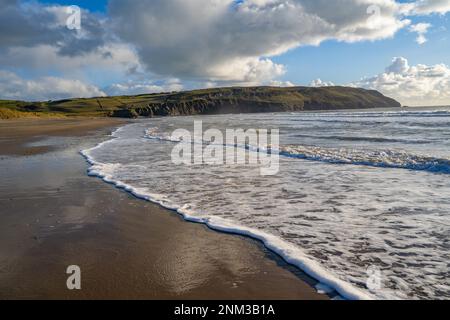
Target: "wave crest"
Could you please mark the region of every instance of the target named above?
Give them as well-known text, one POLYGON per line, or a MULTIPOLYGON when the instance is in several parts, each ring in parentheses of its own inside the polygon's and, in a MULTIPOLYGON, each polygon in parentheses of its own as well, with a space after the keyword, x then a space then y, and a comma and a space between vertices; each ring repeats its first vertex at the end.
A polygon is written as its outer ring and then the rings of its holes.
POLYGON ((280 155, 289 157, 315 161, 319 161, 334 164, 341 164, 360 165, 385 168, 392 168, 425 171, 436 173, 450 174, 450 159, 436 158, 410 154, 405 152, 390 150, 380 150, 374 151, 362 150, 338 149, 308 146, 302 146, 293 145, 289 146, 283 146, 280 151, 280 155))

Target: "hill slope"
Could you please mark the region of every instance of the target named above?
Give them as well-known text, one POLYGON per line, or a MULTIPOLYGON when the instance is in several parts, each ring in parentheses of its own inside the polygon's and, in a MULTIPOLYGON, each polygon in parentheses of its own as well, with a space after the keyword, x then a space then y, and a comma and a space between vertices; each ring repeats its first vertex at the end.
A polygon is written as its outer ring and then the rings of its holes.
POLYGON ((375 91, 356 88, 342 87, 324 87, 320 88, 298 87, 283 88, 273 87, 233 87, 229 88, 208 89, 174 93, 149 94, 134 96, 124 96, 83 99, 70 99, 58 101, 38 102, 29 103, 18 101, 0 101, 0 108, 20 113, 25 112, 89 116, 135 117, 142 116, 146 117, 209 114, 272 112, 290 112, 299 111, 353 109, 378 108, 390 108, 401 107, 400 103, 375 91))

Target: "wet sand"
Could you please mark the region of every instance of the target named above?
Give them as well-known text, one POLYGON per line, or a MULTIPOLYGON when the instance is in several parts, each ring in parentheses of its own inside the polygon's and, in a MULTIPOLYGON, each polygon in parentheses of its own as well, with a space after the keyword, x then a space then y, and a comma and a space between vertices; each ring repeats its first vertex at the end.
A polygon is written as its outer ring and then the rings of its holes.
POLYGON ((136 198, 86 174, 87 164, 78 152, 106 139, 113 128, 125 122, 111 119, 78 119, 74 120, 38 120, 0 121, 0 299, 329 299, 312 288, 316 283, 299 270, 284 263, 280 258, 263 247, 259 242, 243 237, 215 232, 202 225, 185 222, 175 213, 136 198), (70 265, 79 265, 82 272, 82 291, 69 291, 66 287, 66 268, 70 265))
POLYGON ((41 140, 49 136, 69 137, 72 136, 81 136, 89 134, 91 131, 118 125, 126 121, 122 120, 109 118, 79 118, 67 119, 33 119, 11 120, 0 120, 0 155, 30 155, 48 152, 52 150, 52 145, 33 146, 29 144, 41 140))

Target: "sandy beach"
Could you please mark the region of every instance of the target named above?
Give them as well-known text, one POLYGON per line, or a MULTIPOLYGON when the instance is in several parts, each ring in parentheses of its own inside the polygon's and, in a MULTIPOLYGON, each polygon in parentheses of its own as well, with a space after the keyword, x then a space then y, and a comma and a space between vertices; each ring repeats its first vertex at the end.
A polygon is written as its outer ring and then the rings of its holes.
POLYGON ((0 299, 329 299, 324 295, 318 294, 314 288, 315 282, 299 270, 288 265, 256 241, 243 237, 215 232, 202 225, 185 222, 175 213, 136 198, 86 174, 88 165, 78 151, 94 146, 100 141, 108 139, 110 132, 125 121, 107 119, 62 119, 56 120, 0 121, 0 299), (70 265, 79 265, 82 271, 82 291, 69 291, 66 287, 66 268, 70 265))

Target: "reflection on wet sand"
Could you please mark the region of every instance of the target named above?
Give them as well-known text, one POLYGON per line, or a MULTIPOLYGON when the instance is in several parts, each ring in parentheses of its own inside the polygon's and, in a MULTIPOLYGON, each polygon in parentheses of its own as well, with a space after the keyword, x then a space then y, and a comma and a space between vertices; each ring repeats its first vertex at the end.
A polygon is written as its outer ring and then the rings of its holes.
MULTIPOLYGON (((144 202, 86 175, 87 166, 77 151, 93 145, 101 138, 108 139, 106 129, 93 136, 78 138, 72 137, 60 139, 52 152, 25 157, 2 156, 0 162, 1 168, 9 168, 0 172, 0 299, 26 298, 61 299, 106 298, 156 299, 171 298, 241 299, 324 299, 328 297, 317 294, 304 275, 296 269, 286 266, 283 262, 254 241, 240 237, 214 232, 201 225, 187 223, 175 214, 150 203, 144 202), (66 287, 66 267, 74 264, 80 266, 82 271, 82 291, 68 291, 66 287)), ((0 143, 0 153, 5 152, 0 143)))

